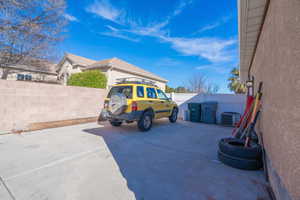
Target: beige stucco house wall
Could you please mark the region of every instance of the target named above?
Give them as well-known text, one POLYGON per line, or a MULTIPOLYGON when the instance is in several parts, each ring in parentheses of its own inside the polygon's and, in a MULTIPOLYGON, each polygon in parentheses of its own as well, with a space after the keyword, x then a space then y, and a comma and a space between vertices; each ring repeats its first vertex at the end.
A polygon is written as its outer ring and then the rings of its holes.
MULTIPOLYGON (((42 67, 44 66, 38 67, 31 66, 25 65, 19 65, 7 67, 11 69, 10 70, 6 80, 18 80, 18 75, 22 75, 24 78, 25 76, 30 77, 30 80, 28 81, 48 82, 54 83, 57 82, 57 74, 55 71, 55 66, 53 63, 53 66, 48 66, 44 68, 42 67)), ((0 76, 1 78, 4 69, 2 68, 0 68, 0 76)))
POLYGON ((248 75, 254 76, 255 90, 259 82, 263 82, 262 108, 259 123, 257 127, 257 131, 262 138, 261 142, 264 146, 268 176, 270 185, 277 200, 300 200, 300 0, 272 0, 268 1, 260 0, 239 0, 239 7, 240 60, 241 73, 243 81, 247 80, 248 75), (255 26, 255 24, 261 24, 261 26, 255 26))
MULTIPOLYGON (((108 80, 108 84, 109 86, 113 85, 118 82, 117 79, 129 77, 146 78, 147 78, 142 76, 130 73, 116 69, 109 69, 106 74, 107 74, 108 80)), ((154 81, 156 85, 164 90, 165 90, 166 83, 164 82, 163 82, 148 78, 152 81, 154 81)))
POLYGON ((130 77, 134 77, 141 78, 153 81, 157 86, 164 90, 167 82, 168 81, 152 73, 117 58, 113 58, 99 61, 96 61, 79 56, 67 53, 58 65, 57 70, 58 74, 58 78, 62 84, 66 85, 68 78, 71 74, 75 73, 79 73, 85 70, 99 70, 105 74, 107 78, 107 88, 109 88, 113 85, 118 82, 117 79, 130 77))

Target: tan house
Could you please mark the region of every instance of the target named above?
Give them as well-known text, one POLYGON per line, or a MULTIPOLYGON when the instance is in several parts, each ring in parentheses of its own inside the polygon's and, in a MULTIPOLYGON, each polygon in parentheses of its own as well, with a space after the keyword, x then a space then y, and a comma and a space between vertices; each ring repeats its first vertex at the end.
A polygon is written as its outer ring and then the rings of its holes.
POLYGON ((239 32, 240 54, 240 70, 242 80, 245 81, 250 78, 254 77, 255 90, 259 82, 263 82, 262 108, 257 131, 262 139, 260 140, 265 150, 265 160, 267 176, 274 195, 274 199, 281 200, 300 200, 300 0, 239 0, 239 32))
POLYGON ((108 82, 107 83, 108 88, 117 82, 117 79, 129 77, 135 77, 147 79, 153 81, 156 85, 164 90, 167 82, 167 80, 152 73, 117 58, 114 58, 98 61, 93 60, 72 54, 66 53, 62 60, 61 60, 57 66, 58 79, 64 84, 66 84, 69 76, 74 73, 78 73, 87 70, 92 70, 97 69, 104 73, 107 77, 108 82))
POLYGON ((21 64, 13 65, 5 67, 0 67, 0 78, 4 72, 4 70, 9 70, 6 80, 10 80, 29 81, 41 82, 52 83, 58 83, 57 80, 57 72, 55 71, 56 67, 56 64, 48 62, 49 61, 44 61, 38 66, 37 66, 29 64, 21 64))

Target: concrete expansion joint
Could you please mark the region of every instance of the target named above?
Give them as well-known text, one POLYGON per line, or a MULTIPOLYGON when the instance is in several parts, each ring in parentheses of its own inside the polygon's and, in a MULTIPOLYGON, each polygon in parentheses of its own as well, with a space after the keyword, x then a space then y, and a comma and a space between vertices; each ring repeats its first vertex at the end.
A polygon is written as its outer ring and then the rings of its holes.
POLYGON ((28 170, 12 176, 8 177, 4 179, 3 180, 7 181, 12 179, 36 172, 37 171, 47 168, 52 167, 56 165, 64 163, 78 158, 83 157, 96 152, 103 150, 105 150, 105 148, 95 148, 95 149, 83 152, 70 156, 60 159, 57 160, 44 165, 33 169, 28 170))
POLYGON ((1 183, 4 187, 6 191, 7 191, 9 195, 12 200, 16 200, 15 196, 13 194, 10 189, 9 189, 7 185, 1 176, 0 177, 0 181, 1 183))

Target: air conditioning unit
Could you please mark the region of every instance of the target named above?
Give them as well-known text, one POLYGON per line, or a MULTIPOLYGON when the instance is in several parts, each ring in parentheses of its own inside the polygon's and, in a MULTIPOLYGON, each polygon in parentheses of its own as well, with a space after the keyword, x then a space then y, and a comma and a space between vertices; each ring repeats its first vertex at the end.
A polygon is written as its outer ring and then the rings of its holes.
POLYGON ((225 126, 235 126, 236 123, 238 123, 241 117, 241 115, 239 113, 235 112, 223 112, 221 115, 221 124, 225 126))

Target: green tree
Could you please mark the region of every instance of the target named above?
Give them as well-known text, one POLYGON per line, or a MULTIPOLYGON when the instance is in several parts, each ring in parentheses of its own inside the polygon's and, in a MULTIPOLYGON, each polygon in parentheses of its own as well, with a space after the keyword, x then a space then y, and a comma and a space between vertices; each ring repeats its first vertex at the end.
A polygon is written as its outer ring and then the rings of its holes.
POLYGON ((106 88, 107 80, 106 75, 101 72, 98 70, 90 70, 84 72, 72 74, 68 80, 67 83, 67 85, 73 86, 77 86, 95 88, 106 88))
POLYGON ((186 88, 182 86, 178 86, 177 89, 176 87, 174 92, 177 93, 189 93, 190 91, 186 88))
POLYGON ((171 93, 175 91, 175 89, 171 87, 170 88, 167 84, 165 90, 166 93, 171 93))
POLYGON ((230 77, 228 79, 229 82, 228 87, 229 89, 237 94, 244 94, 246 92, 246 88, 244 84, 242 82, 241 84, 240 78, 240 74, 239 69, 235 67, 235 68, 232 69, 230 73, 230 77))

